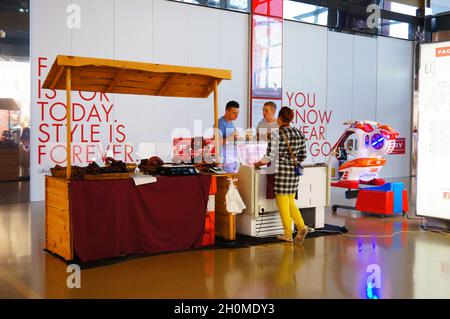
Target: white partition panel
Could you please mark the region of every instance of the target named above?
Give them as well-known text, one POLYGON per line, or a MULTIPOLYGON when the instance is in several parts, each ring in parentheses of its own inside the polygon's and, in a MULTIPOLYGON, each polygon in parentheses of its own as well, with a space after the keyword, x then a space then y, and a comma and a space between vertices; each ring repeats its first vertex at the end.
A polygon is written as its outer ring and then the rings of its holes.
POLYGON ((399 137, 406 139, 405 155, 390 155, 386 156, 387 162, 380 175, 384 177, 398 177, 410 175, 410 156, 411 134, 412 97, 413 77, 413 47, 412 42, 384 37, 378 37, 378 44, 377 100, 376 120, 381 123, 387 124, 394 128, 400 133, 399 137))
MULTIPOLYGON (((189 65, 189 14, 190 6, 182 5, 173 2, 160 0, 154 2, 153 58, 155 63, 182 65, 189 65)), ((161 144, 169 145, 171 141, 171 134, 174 128, 185 126, 188 113, 187 103, 187 99, 180 99, 152 97, 153 103, 150 109, 152 115, 149 120, 153 130, 153 142, 160 144, 156 151, 165 161, 170 160, 169 154, 167 154, 161 144)))
MULTIPOLYGON (((145 0, 134 0, 132 7, 129 0, 114 0, 114 59, 148 62, 153 62, 153 43, 154 23, 153 10, 154 2, 145 0)), ((154 134, 153 125, 153 114, 151 109, 154 101, 151 97, 135 95, 136 96, 117 94, 114 98, 115 104, 114 115, 127 129, 127 141, 133 148, 133 158, 140 159, 139 148, 140 143, 152 143, 154 134)))
POLYGON ((248 75, 249 69, 249 53, 250 49, 248 27, 249 29, 249 15, 245 14, 238 14, 231 12, 221 11, 220 48, 220 68, 232 69, 233 81, 223 81, 219 88, 219 114, 223 114, 225 109, 225 104, 230 100, 237 100, 241 105, 239 117, 235 124, 238 127, 247 127, 248 111, 249 107, 248 103, 249 95, 248 75))
POLYGON ((73 2, 81 8, 81 27, 72 29, 71 47, 72 55, 81 56, 94 56, 100 58, 113 58, 114 24, 114 2, 109 0, 98 0, 94 1, 88 0, 78 0, 73 2))
POLYGON ((365 37, 361 36, 354 36, 353 69, 353 103, 351 120, 375 120, 376 118, 377 77, 377 66, 378 42, 376 38, 365 37))
MULTIPOLYGON (((412 90, 413 62, 413 47, 411 42, 402 40, 383 37, 374 38, 352 35, 330 31, 323 27, 303 24, 285 20, 284 31, 284 64, 283 76, 284 84, 283 105, 293 108, 296 113, 296 125, 302 127, 309 137, 309 157, 306 163, 312 163, 313 154, 319 153, 314 140, 315 136, 311 136, 315 116, 304 115, 303 101, 309 97, 313 108, 306 105, 307 109, 320 111, 326 130, 324 143, 333 146, 346 127, 341 124, 347 120, 375 120, 391 126, 400 132, 400 138, 404 138, 406 142, 405 154, 387 155, 388 163, 380 173, 385 177, 394 177, 409 176, 410 157, 412 90)), ((316 162, 325 161, 326 145, 319 156, 313 156, 316 162)), ((320 136, 320 126, 315 125, 316 133, 320 136)))
POLYGON ((285 20, 283 32, 283 54, 284 52, 283 61, 284 65, 283 72, 284 88, 283 105, 292 107, 293 105, 288 98, 287 94, 291 95, 291 93, 295 92, 304 87, 305 82, 304 75, 304 51, 305 37, 304 32, 305 24, 286 21, 285 20))
MULTIPOLYGON (((95 161, 100 165, 106 156, 121 158, 125 155, 125 147, 121 146, 114 147, 115 130, 116 126, 114 114, 117 107, 115 103, 113 94, 102 95, 98 93, 87 92, 82 94, 74 91, 72 95, 73 108, 75 113, 72 119, 73 141, 74 145, 72 149, 73 159, 72 165, 82 165, 90 161, 95 161)), ((81 22, 80 27, 71 29, 71 54, 75 56, 106 58, 110 59, 114 58, 114 2, 107 0, 90 1, 86 0, 78 0, 72 4, 79 6, 81 22)))
POLYGON ((154 61, 153 54, 153 43, 154 23, 153 10, 154 2, 146 0, 133 0, 133 5, 130 5, 130 0, 114 0, 114 22, 113 26, 114 34, 114 59, 137 61, 152 63, 154 61))
POLYGON ((320 116, 326 123, 327 93, 327 40, 328 34, 326 28, 303 24, 289 21, 285 21, 284 28, 284 49, 283 72, 283 85, 284 89, 283 100, 283 106, 291 107, 295 113, 294 124, 302 130, 308 139, 308 146, 309 154, 305 163, 320 162, 324 162, 325 158, 320 150, 326 138, 326 129, 327 123, 321 124, 320 116))
MULTIPOLYGON (((56 96, 50 90, 40 90, 39 87, 43 82, 57 54, 71 54, 71 31, 67 26, 67 7, 71 4, 71 0, 30 0, 30 23, 31 27, 30 44, 31 90, 31 110, 30 115, 31 122, 30 129, 31 133, 30 148, 30 197, 31 201, 42 200, 44 196, 44 169, 49 169, 48 165, 45 165, 49 162, 48 155, 55 140, 55 135, 50 136, 48 142, 43 142, 38 139, 46 141, 46 135, 41 132, 43 130, 47 131, 45 127, 41 127, 41 125, 52 125, 54 122, 46 112, 42 119, 42 109, 47 110, 54 103, 60 101, 64 101, 65 97, 64 92, 58 92, 56 96), (54 13, 51 17, 48 12, 50 7, 54 13), (39 149, 47 154, 40 156, 39 149)), ((66 141, 65 134, 61 140, 66 141)))
MULTIPOLYGON (((219 35, 221 31, 221 11, 203 7, 189 6, 188 15, 189 22, 188 25, 188 65, 200 66, 210 68, 220 68, 221 47, 220 46, 221 40, 219 35)), ((211 98, 207 99, 192 99, 187 102, 188 111, 185 123, 186 128, 194 134, 194 121, 201 121, 202 126, 212 126, 213 122, 213 98, 211 93, 211 98)))

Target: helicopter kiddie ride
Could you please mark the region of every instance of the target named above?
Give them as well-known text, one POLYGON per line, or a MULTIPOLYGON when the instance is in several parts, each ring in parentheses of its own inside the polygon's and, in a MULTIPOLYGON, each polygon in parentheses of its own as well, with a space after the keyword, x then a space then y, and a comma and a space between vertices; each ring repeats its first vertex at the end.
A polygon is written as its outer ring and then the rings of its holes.
POLYGON ((346 189, 345 195, 346 199, 356 198, 356 206, 332 205, 332 211, 336 212, 340 208, 384 215, 398 215, 408 211, 408 195, 401 182, 387 183, 378 174, 387 161, 382 156, 394 152, 396 139, 399 133, 389 126, 372 121, 348 121, 343 124, 349 125, 333 147, 327 161, 328 165, 331 169, 331 186, 346 189))

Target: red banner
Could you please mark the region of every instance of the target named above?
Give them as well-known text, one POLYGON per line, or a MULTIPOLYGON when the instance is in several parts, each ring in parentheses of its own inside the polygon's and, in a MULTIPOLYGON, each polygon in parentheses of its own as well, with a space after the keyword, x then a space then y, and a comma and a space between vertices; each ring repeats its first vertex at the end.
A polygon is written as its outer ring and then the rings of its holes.
POLYGON ((450 56, 450 47, 443 47, 439 48, 436 48, 436 57, 443 57, 450 56))
POLYGON ((400 155, 405 154, 406 150, 406 139, 404 138, 397 138, 395 143, 395 147, 394 151, 390 154, 395 155, 400 155))

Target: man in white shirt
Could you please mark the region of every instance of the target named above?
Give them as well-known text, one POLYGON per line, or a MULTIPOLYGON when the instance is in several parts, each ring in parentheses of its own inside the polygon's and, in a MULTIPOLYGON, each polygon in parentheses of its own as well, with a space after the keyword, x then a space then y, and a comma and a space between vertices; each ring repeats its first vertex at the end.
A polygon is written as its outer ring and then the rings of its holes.
POLYGON ((277 107, 275 103, 271 101, 269 101, 263 104, 263 118, 258 124, 256 129, 257 135, 257 139, 261 141, 268 141, 270 138, 270 134, 274 131, 278 130, 278 126, 277 119, 275 115, 277 107))

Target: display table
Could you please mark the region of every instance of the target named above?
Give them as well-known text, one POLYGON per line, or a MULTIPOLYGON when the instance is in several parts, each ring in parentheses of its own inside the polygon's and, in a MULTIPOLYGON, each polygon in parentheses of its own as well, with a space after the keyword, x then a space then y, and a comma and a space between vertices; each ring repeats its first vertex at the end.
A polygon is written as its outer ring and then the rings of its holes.
MULTIPOLYGON (((275 199, 267 199, 266 193, 267 173, 264 169, 256 170, 251 166, 241 166, 236 176, 238 180, 238 189, 247 208, 240 214, 236 218, 236 228, 238 233, 256 237, 262 237, 283 234, 284 232, 275 199)), ((325 165, 304 165, 304 173, 300 178, 298 192, 297 207, 300 208, 302 215, 307 225, 314 228, 323 228, 325 220, 325 207, 329 206, 330 190, 330 183, 328 167, 325 165)))
MULTIPOLYGON (((284 231, 275 199, 267 199, 267 169, 256 170, 253 166, 242 165, 236 174, 217 180, 217 190, 215 206, 216 214, 216 235, 230 241, 235 240, 237 233, 255 237, 263 237, 283 234, 284 231), (228 212, 225 199, 229 184, 228 178, 236 179, 234 183, 240 194, 246 206, 242 213, 235 215, 228 212)), ((329 168, 324 164, 319 165, 304 165, 304 175, 300 179, 296 203, 301 212, 305 222, 309 227, 318 228, 323 228, 325 223, 325 207, 330 205, 330 185, 329 168)))
POLYGON ((211 180, 211 176, 195 176, 171 177, 157 177, 157 183, 135 186, 132 179, 112 180, 75 180, 69 181, 63 178, 46 177, 47 249, 69 260, 77 257, 83 262, 131 254, 152 254, 162 252, 185 250, 200 247, 205 223, 205 217, 211 180))

